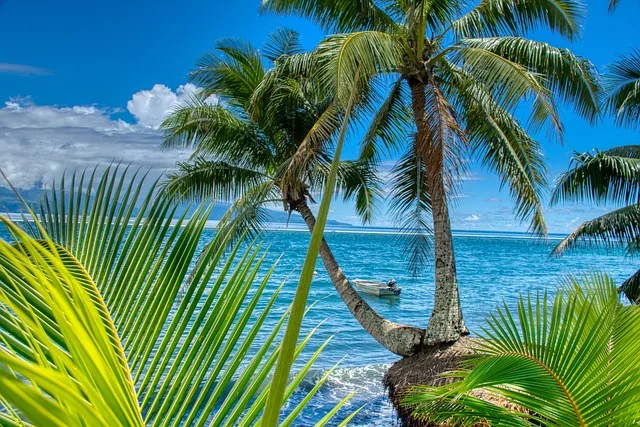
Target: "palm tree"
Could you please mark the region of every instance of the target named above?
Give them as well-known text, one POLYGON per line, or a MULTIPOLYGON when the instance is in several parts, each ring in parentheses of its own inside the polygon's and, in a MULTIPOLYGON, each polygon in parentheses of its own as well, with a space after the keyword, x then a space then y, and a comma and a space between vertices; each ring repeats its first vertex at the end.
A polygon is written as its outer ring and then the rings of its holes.
POLYGON ((478 343, 476 352, 460 371, 452 373, 456 381, 441 387, 421 387, 413 390, 403 399, 416 417, 435 424, 458 425, 541 426, 592 426, 635 425, 640 415, 640 360, 637 356, 640 349, 640 307, 620 304, 613 280, 606 275, 594 274, 579 280, 572 280, 564 290, 560 290, 551 303, 545 295, 521 297, 515 313, 505 307, 488 319, 484 340, 478 343), (501 401, 500 406, 491 402, 501 401))
MULTIPOLYGON (((166 187, 169 193, 187 199, 209 198, 233 202, 224 220, 227 225, 223 232, 236 235, 247 230, 256 232, 261 229, 265 219, 264 207, 279 202, 287 212, 299 212, 311 231, 315 225, 315 219, 308 202, 324 188, 330 169, 332 148, 344 113, 332 96, 327 96, 309 75, 295 74, 286 66, 287 59, 301 53, 297 34, 289 30, 281 30, 273 34, 262 54, 248 44, 231 40, 218 41, 213 52, 203 57, 190 77, 191 81, 203 88, 198 98, 189 105, 178 109, 166 119, 162 126, 166 133, 164 148, 189 147, 194 149, 190 162, 178 164, 178 171, 169 177, 166 187), (220 100, 216 103, 205 102, 213 96, 220 100), (265 66, 265 60, 273 65, 269 70, 265 66)), ((423 330, 389 322, 376 313, 351 286, 324 239, 320 247, 320 254, 332 282, 348 308, 364 328, 385 347, 398 354, 409 355, 421 341, 423 330)), ((357 212, 366 222, 372 218, 374 203, 380 192, 379 184, 370 163, 365 161, 341 161, 338 169, 337 192, 346 199, 354 199, 357 212)))
POLYGON ((481 0, 473 9, 463 0, 263 0, 263 10, 279 13, 293 13, 313 19, 327 30, 341 32, 324 40, 317 49, 315 56, 292 58, 289 65, 296 70, 313 69, 326 87, 340 98, 346 97, 355 80, 367 81, 371 106, 372 124, 363 141, 362 160, 375 164, 385 150, 401 150, 405 152, 393 170, 391 208, 400 226, 410 231, 408 257, 413 268, 422 265, 430 254, 425 245, 432 232, 435 267, 435 303, 423 341, 426 345, 454 341, 468 332, 461 313, 448 203, 465 171, 465 156, 470 152, 499 176, 504 186, 508 186, 515 204, 515 215, 520 220, 530 220, 533 233, 545 235, 546 227, 542 213, 541 192, 547 187, 546 170, 539 144, 529 133, 546 126, 555 136, 562 137, 562 127, 557 110, 558 101, 572 104, 580 115, 593 122, 598 115, 599 87, 593 65, 567 50, 522 37, 529 31, 541 28, 549 29, 571 40, 579 35, 584 9, 579 2, 571 0, 481 0), (515 114, 526 107, 531 111, 528 126, 522 124, 515 114), (398 147, 409 138, 408 148, 398 147))
MULTIPOLYGON (((552 194, 551 203, 556 204, 569 201, 621 205, 622 207, 591 220, 584 222, 554 248, 553 253, 560 255, 567 249, 572 247, 583 241, 599 241, 610 246, 625 245, 627 254, 632 255, 640 252, 640 145, 628 145, 590 153, 576 154, 571 161, 572 167, 558 178, 556 185, 552 194)), ((617 124, 633 127, 640 125, 640 52, 636 51, 628 57, 623 57, 609 67, 609 73, 605 76, 608 92, 607 108, 614 116, 617 124)), ((631 302, 640 303, 640 270, 625 280, 619 288, 631 302)))
MULTIPOLYGON (((0 419, 3 425, 99 426, 184 425, 256 425, 267 400, 269 378, 283 343, 277 336, 290 310, 275 318, 270 314, 280 291, 266 291, 273 267, 260 279, 256 279, 264 264, 264 252, 253 244, 242 250, 239 243, 223 254, 223 242, 209 246, 199 255, 198 248, 210 209, 200 208, 187 220, 184 213, 174 222, 175 204, 155 189, 155 183, 146 195, 139 173, 120 172, 112 167, 98 180, 95 173, 71 176, 71 185, 66 187, 64 176, 58 188, 47 194, 40 206, 39 220, 25 224, 28 232, 1 215, 0 222, 10 231, 13 242, 0 240, 0 377, 1 388, 0 419), (258 333, 268 327, 269 332, 261 343, 257 338, 258 333), (201 256, 210 262, 194 263, 201 256)), ((289 382, 285 399, 289 399, 327 343, 323 344, 302 364, 300 370, 289 382)), ((282 425, 292 425, 307 403, 306 398, 281 420, 282 425)), ((313 331, 297 344, 296 358, 308 342, 313 331)), ((324 377, 307 395, 311 398, 328 376, 324 377)), ((335 413, 333 409, 318 424, 324 426, 335 413)))

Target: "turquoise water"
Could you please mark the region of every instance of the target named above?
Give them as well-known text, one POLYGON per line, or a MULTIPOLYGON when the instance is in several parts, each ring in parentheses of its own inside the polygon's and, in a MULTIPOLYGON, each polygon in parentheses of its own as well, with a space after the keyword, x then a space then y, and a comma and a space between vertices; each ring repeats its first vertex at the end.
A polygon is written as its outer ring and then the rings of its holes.
MULTIPOLYGON (((465 320, 472 333, 478 331, 489 311, 504 300, 510 306, 514 306, 520 292, 553 291, 570 274, 599 270, 609 272, 619 283, 638 269, 638 263, 623 256, 622 251, 591 247, 573 250, 560 259, 548 255, 558 239, 550 238, 546 243, 515 233, 476 233, 458 232, 454 238, 460 292, 465 320)), ((350 409, 369 403, 353 423, 358 426, 391 425, 394 421, 393 412, 384 396, 381 380, 387 366, 399 358, 383 348, 364 331, 342 303, 319 260, 309 299, 318 303, 305 319, 307 328, 324 321, 316 339, 316 345, 330 335, 337 335, 326 349, 319 367, 325 369, 347 355, 337 373, 331 377, 317 404, 327 410, 329 404, 337 401, 351 390, 360 389, 350 409)), ((393 277, 403 289, 400 298, 381 298, 364 296, 368 303, 383 316, 393 321, 426 327, 433 301, 432 265, 416 279, 407 270, 406 261, 395 237, 384 230, 376 232, 359 232, 355 229, 348 232, 327 232, 326 238, 347 277, 385 281, 393 277)), ((310 234, 300 231, 270 231, 265 240, 271 244, 269 256, 274 259, 285 253, 273 279, 284 279, 292 272, 299 273, 310 234)), ((283 293, 283 302, 292 300, 297 277, 291 277, 283 293)), ((305 423, 312 424, 312 416, 305 423)))
MULTIPOLYGON (((593 248, 575 249, 559 259, 548 256, 556 241, 552 238, 546 242, 513 233, 473 233, 459 232, 454 238, 461 298, 465 320, 472 333, 479 330, 488 312, 503 301, 513 307, 520 292, 553 291, 568 274, 596 270, 608 272, 619 282, 637 270, 639 262, 623 257, 622 251, 593 248)), ((337 402, 352 390, 360 391, 342 413, 346 413, 367 404, 351 425, 357 426, 392 425, 395 419, 393 412, 384 395, 381 379, 387 367, 397 359, 366 334, 348 311, 335 291, 319 259, 309 301, 317 303, 305 319, 304 332, 324 321, 308 347, 315 348, 331 335, 336 335, 293 400, 299 400, 331 366, 344 358, 339 367, 321 389, 303 418, 296 425, 312 425, 337 402)), ((386 230, 353 229, 326 232, 326 238, 347 276, 352 279, 358 278, 385 281, 393 277, 404 290, 399 298, 382 299, 365 296, 369 304, 382 315, 391 320, 425 327, 432 307, 433 282, 431 266, 416 279, 407 271, 405 259, 396 238, 386 230)), ((310 234, 303 230, 266 231, 264 238, 269 250, 265 267, 280 258, 270 285, 273 289, 286 280, 275 315, 281 313, 293 297, 310 234)), ((213 231, 206 230, 202 245, 212 237, 213 231)), ((271 332, 267 326, 261 336, 271 332)))

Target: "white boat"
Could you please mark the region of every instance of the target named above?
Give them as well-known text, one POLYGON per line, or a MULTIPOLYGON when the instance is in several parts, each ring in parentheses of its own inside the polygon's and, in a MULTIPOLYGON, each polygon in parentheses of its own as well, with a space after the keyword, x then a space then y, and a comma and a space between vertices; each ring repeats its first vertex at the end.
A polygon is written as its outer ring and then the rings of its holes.
POLYGON ((353 282, 360 291, 364 293, 380 297, 387 296, 398 296, 401 292, 401 288, 395 285, 395 280, 392 287, 387 284, 370 280, 355 279, 353 282))

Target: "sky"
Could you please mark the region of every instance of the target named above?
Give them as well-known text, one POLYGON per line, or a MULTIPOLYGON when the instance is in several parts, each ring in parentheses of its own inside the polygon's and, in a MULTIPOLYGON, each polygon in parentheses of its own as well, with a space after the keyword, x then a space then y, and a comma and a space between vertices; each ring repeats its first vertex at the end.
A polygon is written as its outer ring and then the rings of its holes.
MULTIPOLYGON (((300 32, 303 46, 310 50, 322 39, 323 33, 316 25, 300 18, 259 14, 259 0, 212 1, 114 0, 108 2, 24 0, 0 0, 0 167, 16 187, 27 190, 38 188, 60 176, 64 171, 121 161, 150 169, 157 174, 171 169, 177 161, 187 159, 187 151, 160 151, 161 134, 156 128, 165 116, 198 88, 186 81, 195 61, 220 38, 242 38, 259 47, 271 32, 280 27, 292 28, 300 32)), ((640 14, 640 0, 622 0, 615 14, 607 13, 607 0, 589 0, 582 38, 573 44, 547 33, 534 34, 534 38, 565 47, 590 60, 601 71, 618 56, 640 46, 637 18, 640 14)), ((508 191, 499 189, 499 180, 480 165, 473 164, 458 198, 452 201, 452 224, 454 229, 524 231, 529 224, 516 222, 508 191)), ((550 181, 567 168, 572 152, 639 143, 640 135, 636 130, 615 128, 610 119, 604 119, 594 128, 568 110, 563 110, 561 117, 565 126, 564 144, 547 141, 544 134, 535 136, 542 142, 550 173, 550 181)), ((602 214, 608 207, 568 205, 544 209, 550 232, 566 233, 581 222, 602 214)), ((350 203, 333 202, 331 219, 360 225, 350 203)), ((372 226, 391 226, 392 222, 382 202, 372 226)), ((359 147, 355 139, 346 146, 345 157, 354 157, 359 147)), ((386 170, 392 166, 393 158, 382 163, 386 170)))

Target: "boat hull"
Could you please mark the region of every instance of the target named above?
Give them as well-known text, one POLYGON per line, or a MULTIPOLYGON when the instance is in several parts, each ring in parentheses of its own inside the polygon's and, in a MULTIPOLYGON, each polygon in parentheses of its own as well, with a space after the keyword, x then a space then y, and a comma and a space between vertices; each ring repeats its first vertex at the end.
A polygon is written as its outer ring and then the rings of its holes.
POLYGON ((381 283, 369 281, 365 281, 356 279, 354 283, 357 289, 362 293, 379 297, 388 297, 399 296, 402 289, 398 287, 396 291, 386 285, 381 283))

